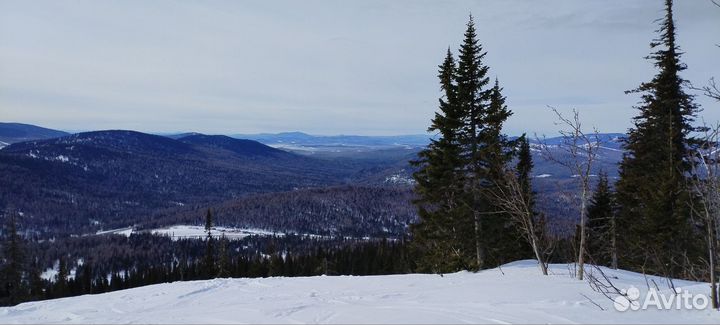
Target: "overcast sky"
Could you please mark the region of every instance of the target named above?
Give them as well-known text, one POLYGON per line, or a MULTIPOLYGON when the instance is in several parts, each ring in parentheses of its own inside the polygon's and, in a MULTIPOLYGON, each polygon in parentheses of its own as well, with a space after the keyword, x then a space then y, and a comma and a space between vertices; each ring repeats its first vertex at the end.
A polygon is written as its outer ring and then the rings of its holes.
MULTIPOLYGON (((29 123, 65 130, 128 129, 150 132, 198 131, 208 133, 244 133, 302 131, 314 134, 350 134, 379 135, 424 133, 438 102, 437 68, 448 46, 457 51, 469 13, 474 14, 480 40, 488 52, 486 59, 492 77, 498 76, 514 114, 506 125, 505 132, 514 135, 524 132, 553 134, 557 129, 546 105, 579 109, 585 124, 594 125, 604 132, 625 132, 639 97, 622 93, 653 77, 653 65, 644 60, 662 12, 663 0, 568 1, 367 1, 162 1, 158 0, 16 1, 0 0, 0 120, 29 123)), ((678 0, 675 5, 680 45, 689 68, 683 76, 697 84, 704 84, 711 76, 720 76, 720 21, 720 10, 708 0, 678 0)), ((720 120, 720 105, 698 98, 705 108, 705 120, 720 120)))

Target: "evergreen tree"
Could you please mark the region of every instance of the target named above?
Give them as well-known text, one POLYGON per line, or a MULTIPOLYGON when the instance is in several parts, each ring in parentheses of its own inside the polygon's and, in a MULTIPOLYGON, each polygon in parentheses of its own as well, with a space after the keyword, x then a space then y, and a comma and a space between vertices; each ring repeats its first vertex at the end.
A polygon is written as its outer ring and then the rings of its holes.
POLYGON ((630 130, 625 145, 626 152, 620 166, 620 179, 616 186, 619 209, 618 221, 622 230, 621 263, 626 267, 669 276, 678 276, 682 269, 687 269, 685 263, 692 254, 701 250, 694 245, 690 208, 692 198, 685 178, 691 168, 688 158, 689 148, 694 144, 690 133, 701 130, 691 125, 700 108, 693 102, 693 97, 685 92, 686 81, 678 74, 687 68, 680 61, 681 53, 677 44, 672 8, 673 0, 666 0, 666 13, 659 30, 660 38, 651 43, 651 47, 657 50, 649 56, 659 71, 651 81, 642 84, 630 93, 641 93, 641 102, 637 107, 640 112, 634 119, 634 128, 630 130))
MULTIPOLYGON (((516 172, 519 183, 524 199, 532 214, 533 227, 535 230, 536 239, 539 241, 546 237, 546 220, 544 214, 539 214, 535 208, 536 194, 532 187, 532 178, 531 174, 534 167, 529 141, 526 134, 523 134, 517 141, 518 152, 517 157, 516 172)), ((518 250, 519 254, 515 256, 517 259, 526 258, 533 255, 531 253, 532 248, 528 242, 521 244, 518 250)), ((518 230, 513 231, 519 238, 518 230)), ((536 244, 540 247, 540 242, 536 244)))
POLYGON ((520 185, 525 196, 525 200, 528 202, 528 206, 534 207, 535 199, 535 194, 532 189, 531 180, 531 172, 534 167, 534 164, 532 160, 532 156, 529 141, 524 133, 517 141, 519 150, 518 151, 518 161, 516 167, 517 174, 520 185))
POLYGON ((505 104, 505 98, 502 94, 502 89, 496 81, 493 87, 489 87, 488 67, 483 62, 486 54, 478 40, 474 22, 471 15, 460 50, 457 77, 457 98, 463 124, 460 137, 467 180, 465 184, 466 191, 469 195, 466 202, 472 211, 472 228, 474 232, 466 246, 474 252, 473 268, 483 268, 491 266, 490 260, 496 264, 509 257, 503 255, 509 251, 503 247, 512 236, 508 231, 509 223, 506 217, 498 212, 490 194, 495 186, 501 186, 504 171, 512 156, 512 143, 501 133, 503 124, 512 113, 505 104))
POLYGON ((412 226, 413 246, 418 256, 418 270, 439 273, 452 272, 466 267, 468 263, 462 245, 462 238, 467 235, 462 233, 467 227, 461 227, 462 221, 470 219, 469 211, 463 203, 463 177, 460 142, 458 131, 463 126, 457 104, 456 65, 452 54, 448 48, 445 59, 439 70, 440 87, 444 94, 439 100, 440 111, 436 113, 431 125, 427 131, 439 133, 438 139, 432 139, 428 147, 419 153, 419 161, 412 162, 420 168, 413 176, 416 181, 415 191, 419 197, 415 202, 418 206, 420 222, 412 226))
POLYGON ((83 293, 93 293, 93 286, 94 272, 91 260, 87 260, 83 263, 82 267, 78 267, 78 272, 80 279, 80 291, 83 293))
POLYGON ((471 15, 464 36, 463 43, 460 48, 457 73, 457 98, 463 124, 462 133, 460 139, 464 148, 465 168, 468 178, 466 190, 469 195, 467 202, 472 211, 472 224, 473 234, 466 243, 466 250, 474 253, 474 268, 484 268, 487 250, 481 234, 483 230, 482 216, 491 211, 482 197, 481 188, 486 180, 485 167, 481 151, 483 142, 482 135, 485 113, 491 94, 491 90, 486 88, 490 81, 487 75, 489 69, 482 61, 486 54, 477 38, 474 22, 471 15))
POLYGON ((205 230, 207 234, 206 239, 206 246, 203 266, 204 270, 203 269, 206 278, 213 278, 217 275, 216 271, 215 262, 215 252, 213 239, 212 234, 213 218, 212 213, 210 209, 208 209, 206 214, 205 223, 205 230))
POLYGON ((597 186, 589 203, 587 217, 588 235, 588 250, 592 255, 591 257, 594 264, 599 265, 608 265, 616 267, 616 237, 614 197, 608 181, 607 174, 601 172, 597 186))
MULTIPOLYGON (((493 266, 528 257, 530 250, 525 241, 520 240, 521 236, 515 228, 508 214, 503 212, 497 205, 495 196, 493 195, 498 187, 505 187, 505 180, 504 173, 512 158, 519 141, 510 141, 502 132, 503 123, 513 114, 505 104, 506 99, 502 94, 502 90, 497 79, 490 91, 490 100, 485 110, 480 131, 480 142, 479 157, 483 166, 482 173, 481 188, 483 207, 486 212, 481 215, 481 224, 483 231, 481 235, 481 244, 485 246, 488 251, 486 266, 493 266)), ((527 167, 531 168, 532 160, 522 162, 527 167)), ((527 181, 528 186, 530 186, 529 178, 527 181)), ((528 176, 531 170, 527 169, 528 176)))
POLYGON ((219 246, 218 253, 219 257, 218 266, 218 277, 225 278, 230 277, 231 273, 231 269, 230 252, 228 246, 229 245, 228 240, 223 233, 219 241, 219 246))
POLYGON ((3 255, 4 261, 2 271, 3 288, 7 297, 7 303, 11 305, 19 303, 24 297, 25 286, 23 280, 23 275, 25 264, 25 252, 22 244, 22 240, 17 231, 17 222, 15 213, 11 212, 6 218, 5 228, 3 231, 4 238, 3 243, 3 255))
POLYGON ((42 271, 37 258, 35 258, 32 264, 29 269, 28 276, 29 283, 30 289, 30 297, 35 300, 40 299, 43 297, 45 289, 45 282, 41 276, 42 271))
POLYGON ((440 137, 419 154, 419 170, 414 175, 417 182, 416 191, 419 197, 416 203, 419 207, 420 222, 413 227, 413 244, 420 258, 417 264, 420 270, 438 272, 455 271, 459 269, 478 269, 510 259, 509 254, 518 250, 512 246, 519 242, 513 238, 507 218, 497 211, 488 193, 496 186, 500 186, 505 166, 512 158, 512 144, 501 132, 504 121, 512 114, 507 107, 498 82, 489 89, 488 67, 481 62, 486 55, 477 39, 474 23, 470 16, 457 65, 449 49, 439 74, 443 96, 440 100, 440 112, 436 113, 429 131, 439 133, 440 137))
POLYGON ((56 276, 55 291, 55 296, 63 296, 67 295, 67 286, 68 268, 64 256, 60 256, 58 264, 58 272, 56 276))

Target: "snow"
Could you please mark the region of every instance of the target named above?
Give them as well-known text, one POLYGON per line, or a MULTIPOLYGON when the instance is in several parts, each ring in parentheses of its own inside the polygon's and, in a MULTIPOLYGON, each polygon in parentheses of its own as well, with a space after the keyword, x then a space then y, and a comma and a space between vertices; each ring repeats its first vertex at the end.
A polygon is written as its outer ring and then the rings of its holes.
POLYGON ((53 282, 56 280, 58 272, 57 268, 53 267, 55 268, 49 268, 42 272, 41 274, 41 278, 48 281, 53 282))
POLYGON ((128 237, 132 234, 134 230, 133 227, 126 227, 124 228, 114 229, 110 230, 98 231, 97 230, 96 235, 100 235, 113 234, 122 235, 128 237))
POLYGON ((535 178, 547 178, 553 176, 550 174, 542 174, 535 176, 535 178))
POLYGON ((406 176, 405 177, 402 173, 405 171, 401 170, 400 173, 391 175, 385 178, 385 183, 398 184, 412 185, 416 182, 413 178, 406 176))
MULTIPOLYGON (((204 227, 187 225, 177 225, 169 227, 151 230, 151 234, 169 236, 174 240, 177 240, 183 238, 205 238, 207 234, 206 233, 204 227)), ((226 238, 232 240, 241 239, 252 235, 271 236, 284 236, 284 233, 274 232, 260 229, 242 228, 213 227, 212 230, 213 237, 218 238, 223 234, 224 234, 226 238)))
POLYGON ((0 149, 1 149, 9 145, 9 143, 1 141, 0 142, 0 149))
POLYGON ((70 160, 70 158, 66 156, 62 155, 59 155, 53 159, 59 161, 64 162, 69 162, 70 160))
MULTIPOLYGON (((551 276, 542 276, 534 261, 521 261, 478 273, 460 272, 443 276, 424 274, 373 276, 326 276, 290 278, 222 279, 161 284, 107 293, 20 304, 14 307, 0 308, 0 323, 717 323, 720 313, 712 310, 659 311, 653 310, 616 312, 612 301, 591 289, 587 282, 576 280, 568 274, 572 265, 558 264, 550 266, 551 276)), ((647 291, 645 276, 637 273, 604 269, 620 289, 634 285, 642 291, 647 291)), ((694 293, 706 293, 709 289, 706 283, 675 281, 675 285, 694 293)), ((666 283, 660 278, 648 277, 659 284, 666 283)))

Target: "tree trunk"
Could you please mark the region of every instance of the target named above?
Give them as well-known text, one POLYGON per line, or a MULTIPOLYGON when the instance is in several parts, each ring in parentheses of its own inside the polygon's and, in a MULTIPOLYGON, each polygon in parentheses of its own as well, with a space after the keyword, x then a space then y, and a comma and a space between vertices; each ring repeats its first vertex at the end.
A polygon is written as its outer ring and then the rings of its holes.
POLYGON ((474 221, 475 235, 476 257, 476 262, 479 269, 483 269, 484 265, 484 251, 480 239, 480 234, 482 230, 480 219, 477 213, 478 212, 474 212, 474 221))
POLYGON ((715 271, 715 265, 716 253, 715 240, 713 234, 714 230, 714 226, 711 218, 709 216, 707 219, 709 222, 708 227, 708 232, 707 236, 708 244, 709 262, 710 276, 711 296, 712 308, 718 309, 720 306, 718 299, 717 285, 715 271))
POLYGON ((531 245, 537 260, 538 260, 539 265, 543 275, 548 275, 548 271, 547 266, 540 252, 539 247, 539 243, 538 245, 539 240, 536 235, 534 231, 535 231, 534 227, 530 230, 532 231, 531 238, 531 245))
POLYGON ((612 269, 618 269, 618 260, 617 243, 617 239, 616 235, 617 233, 616 222, 616 218, 614 212, 611 218, 611 265, 612 269))
POLYGON ((580 226, 580 240, 578 258, 578 280, 584 280, 584 260, 586 240, 585 218, 586 202, 586 198, 587 190, 585 185, 583 185, 581 201, 580 226))

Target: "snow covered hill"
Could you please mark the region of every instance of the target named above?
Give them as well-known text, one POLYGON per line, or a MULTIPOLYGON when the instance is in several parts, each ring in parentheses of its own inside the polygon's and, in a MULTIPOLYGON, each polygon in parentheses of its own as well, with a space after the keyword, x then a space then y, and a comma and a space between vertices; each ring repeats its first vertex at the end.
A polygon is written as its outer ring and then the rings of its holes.
MULTIPOLYGON (((568 265, 551 265, 551 276, 543 277, 533 261, 520 261, 495 269, 474 273, 463 272, 442 276, 421 274, 353 277, 347 276, 327 276, 294 278, 226 279, 161 284, 97 295, 91 295, 24 304, 0 309, 0 323, 509 323, 717 323, 720 319, 720 313, 712 310, 672 310, 616 311, 611 300, 590 289, 588 283, 570 278, 568 265)), ((605 270, 619 288, 637 287, 643 295, 647 290, 646 283, 656 282, 662 290, 665 279, 644 276, 635 272, 605 270)), ((707 294, 708 284, 675 280, 675 285, 695 294, 707 294)), ((667 288, 660 293, 669 293, 667 288)))

